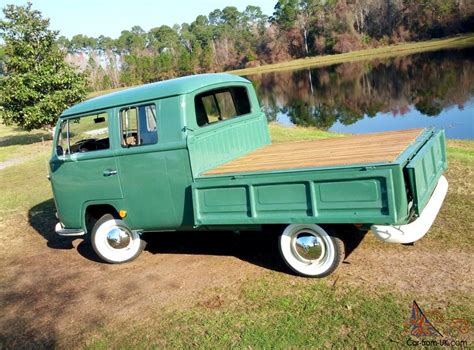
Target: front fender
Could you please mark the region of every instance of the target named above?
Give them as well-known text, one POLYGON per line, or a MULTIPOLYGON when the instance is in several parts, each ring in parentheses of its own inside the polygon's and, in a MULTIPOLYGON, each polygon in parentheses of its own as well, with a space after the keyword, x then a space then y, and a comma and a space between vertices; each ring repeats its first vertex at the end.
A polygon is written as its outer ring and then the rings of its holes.
MULTIPOLYGON (((81 227, 87 234, 86 215, 87 209, 92 206, 99 205, 109 205, 114 208, 117 213, 121 210, 127 210, 126 208, 125 199, 117 199, 115 200, 110 200, 90 201, 84 202, 81 207, 81 227)), ((129 227, 133 227, 130 217, 126 216, 125 218, 121 218, 129 227)))

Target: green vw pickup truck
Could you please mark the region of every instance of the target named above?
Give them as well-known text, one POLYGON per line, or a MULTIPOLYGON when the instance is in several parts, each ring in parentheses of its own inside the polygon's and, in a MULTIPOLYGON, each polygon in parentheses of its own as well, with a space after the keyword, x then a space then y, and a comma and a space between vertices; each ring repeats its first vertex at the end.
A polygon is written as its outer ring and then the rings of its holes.
POLYGON ((57 123, 50 166, 50 175, 59 221, 55 231, 62 236, 89 236, 96 254, 107 263, 123 263, 136 258, 144 248, 142 233, 199 230, 247 230, 278 231, 281 256, 290 269, 303 276, 322 277, 332 273, 344 258, 347 235, 342 233, 348 226, 371 231, 382 241, 394 243, 409 243, 420 239, 429 229, 442 205, 448 185, 443 173, 447 168, 444 131, 418 129, 278 144, 271 144, 266 116, 262 111, 252 84, 247 79, 227 74, 204 74, 150 84, 105 95, 78 104, 63 112, 57 123))

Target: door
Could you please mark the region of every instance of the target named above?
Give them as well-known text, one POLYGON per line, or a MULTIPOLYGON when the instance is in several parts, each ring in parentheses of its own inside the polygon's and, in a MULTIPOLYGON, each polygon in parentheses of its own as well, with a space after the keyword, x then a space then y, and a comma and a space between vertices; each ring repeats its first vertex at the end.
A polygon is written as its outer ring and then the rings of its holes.
POLYGON ((134 229, 147 230, 154 230, 170 228, 175 228, 179 223, 175 208, 169 177, 171 176, 168 170, 168 161, 170 154, 175 154, 177 150, 167 150, 165 146, 160 144, 158 137, 157 117, 155 104, 149 103, 142 105, 125 107, 119 111, 120 137, 121 146, 116 150, 120 179, 122 184, 128 218, 134 229))
POLYGON ((95 114, 72 118, 65 120, 61 123, 56 144, 56 149, 51 162, 51 180, 57 209, 62 223, 68 228, 81 228, 82 220, 81 214, 83 204, 89 201, 103 201, 119 199, 123 198, 117 170, 117 162, 110 144, 110 131, 109 116, 107 112, 101 112, 95 114))

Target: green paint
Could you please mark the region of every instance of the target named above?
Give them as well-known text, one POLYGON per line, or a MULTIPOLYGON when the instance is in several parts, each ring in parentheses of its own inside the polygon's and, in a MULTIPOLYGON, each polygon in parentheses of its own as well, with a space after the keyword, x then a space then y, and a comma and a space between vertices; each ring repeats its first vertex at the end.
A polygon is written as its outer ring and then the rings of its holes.
MULTIPOLYGON (((58 122, 92 114, 106 113, 108 117, 109 148, 63 155, 56 154, 59 127, 57 128, 50 168, 54 196, 60 219, 67 228, 86 228, 85 215, 90 205, 109 205, 117 210, 126 209, 128 214, 125 220, 134 229, 146 231, 161 230, 182 230, 222 227, 237 229, 272 223, 340 223, 405 224, 410 216, 405 180, 406 174, 413 196, 416 213, 423 209, 438 179, 446 168, 444 134, 427 130, 392 163, 312 168, 207 176, 201 175, 209 170, 270 143, 270 137, 265 115, 261 111, 254 89, 248 80, 226 74, 206 74, 147 85, 117 92, 84 102, 65 111, 58 122), (201 126, 197 124, 195 101, 200 93, 231 87, 244 87, 249 98, 250 112, 234 118, 201 126), (158 143, 130 147, 123 147, 119 112, 125 107, 145 105, 155 105, 158 143), (108 176, 103 174, 110 170, 118 171, 116 175, 108 176)), ((137 128, 137 139, 145 124, 137 128)))
POLYGON ((409 176, 409 182, 414 198, 414 207, 417 214, 419 215, 428 202, 431 195, 431 191, 436 185, 440 176, 447 168, 447 163, 445 145, 445 137, 444 130, 440 131, 430 139, 409 163, 406 168, 409 176))

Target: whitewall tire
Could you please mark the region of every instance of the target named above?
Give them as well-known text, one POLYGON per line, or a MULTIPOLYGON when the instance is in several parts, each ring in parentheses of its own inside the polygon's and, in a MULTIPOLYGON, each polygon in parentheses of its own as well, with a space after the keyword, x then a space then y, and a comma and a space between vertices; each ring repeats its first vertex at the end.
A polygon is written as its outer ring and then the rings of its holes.
POLYGON ((140 255, 146 244, 146 242, 142 240, 137 232, 131 230, 124 221, 114 218, 111 214, 106 214, 97 221, 92 230, 91 237, 92 245, 95 252, 101 259, 109 263, 124 263, 133 260, 140 255))
POLYGON ((314 224, 289 224, 283 231, 279 239, 279 245, 281 256, 288 267, 296 273, 302 276, 309 277, 325 277, 335 271, 344 258, 344 244, 340 239, 327 233, 321 226, 314 224))

